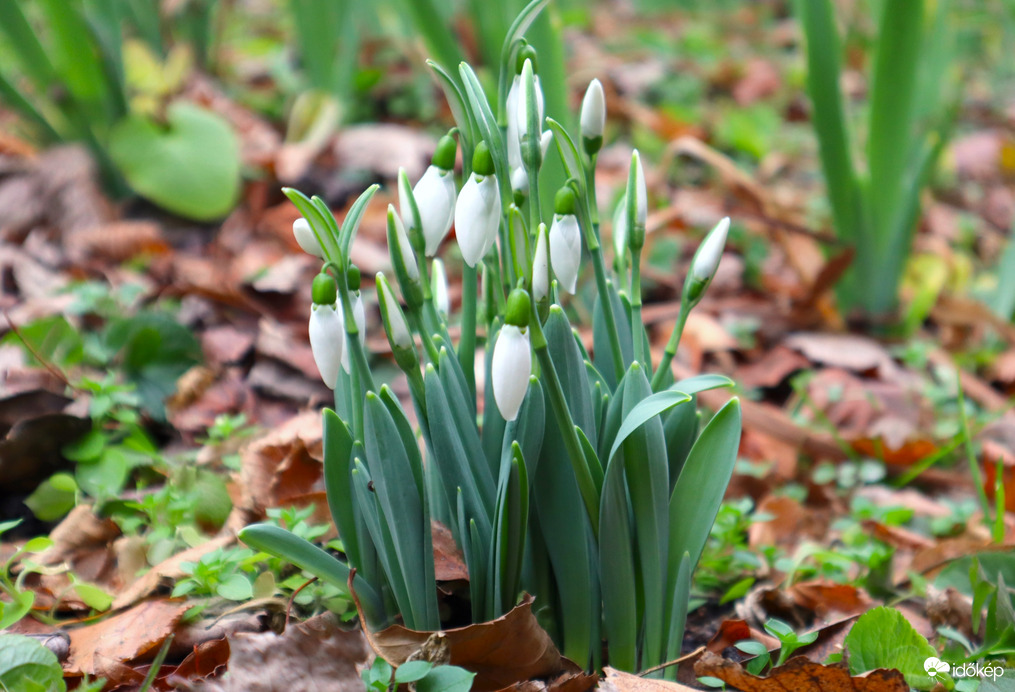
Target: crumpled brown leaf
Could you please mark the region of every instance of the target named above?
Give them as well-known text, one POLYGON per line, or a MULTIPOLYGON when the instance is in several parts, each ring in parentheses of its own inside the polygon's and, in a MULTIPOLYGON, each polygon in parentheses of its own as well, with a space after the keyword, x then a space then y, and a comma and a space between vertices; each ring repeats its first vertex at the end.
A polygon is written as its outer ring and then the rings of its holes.
POLYGON ((879 669, 868 673, 861 677, 852 677, 845 663, 822 665, 801 656, 790 659, 787 663, 772 670, 766 678, 747 673, 739 663, 724 659, 710 652, 705 652, 695 664, 695 675, 716 677, 744 692, 906 692, 910 689, 901 672, 894 670, 879 669))
POLYGON ((695 689, 679 683, 645 678, 632 674, 619 671, 607 666, 604 670, 606 677, 599 686, 605 692, 690 692, 695 689))
POLYGON ((342 630, 337 617, 329 612, 290 627, 281 636, 271 632, 255 634, 240 634, 229 638, 228 678, 203 682, 175 681, 177 689, 199 692, 320 692, 324 690, 347 690, 364 688, 356 665, 367 663, 369 650, 361 632, 342 630))
POLYGON ((577 666, 561 656, 548 634, 541 628, 532 612, 533 597, 527 595, 521 603, 505 615, 493 621, 434 633, 415 631, 398 625, 392 626, 372 635, 373 643, 380 655, 396 666, 403 663, 422 649, 437 650, 447 655, 447 663, 465 668, 477 674, 472 688, 477 692, 499 690, 520 682, 536 679, 548 679, 562 672, 578 672, 577 666))

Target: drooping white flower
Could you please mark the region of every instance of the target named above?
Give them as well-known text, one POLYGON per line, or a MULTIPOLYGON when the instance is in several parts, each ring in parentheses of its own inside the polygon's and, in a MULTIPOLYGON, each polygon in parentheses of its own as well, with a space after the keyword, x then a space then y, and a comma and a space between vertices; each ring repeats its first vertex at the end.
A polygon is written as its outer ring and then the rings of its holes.
POLYGON ((554 274, 560 283, 562 289, 571 294, 575 293, 581 258, 581 236, 577 217, 573 214, 555 214, 549 233, 549 241, 550 259, 554 274))
POLYGON ((502 417, 508 421, 515 419, 526 394, 531 373, 531 354, 527 330, 506 323, 501 329, 498 335, 492 358, 491 371, 494 398, 502 417))
POLYGON ((604 131, 606 116, 606 109, 605 98, 602 85, 598 79, 593 79, 590 83, 584 96, 580 112, 580 133, 583 138, 593 139, 602 137, 604 131))
POLYGON ((471 267, 475 267, 495 243, 501 215, 501 203, 499 186, 494 175, 479 175, 474 172, 461 191, 455 207, 455 222, 456 234, 464 260, 471 267))
POLYGON ((713 228, 703 241, 694 258, 691 269, 691 273, 697 281, 703 282, 711 280, 718 267, 726 241, 731 220, 726 216, 713 228))
POLYGON ((414 188, 414 194, 419 210, 425 242, 425 254, 432 257, 437 251, 441 243, 450 230, 453 221, 457 194, 453 171, 444 171, 431 164, 414 188))
POLYGON ((321 305, 313 304, 309 324, 309 335, 313 356, 323 381, 329 388, 335 389, 343 356, 345 335, 344 325, 337 305, 321 305))
MULTIPOLYGON (((358 339, 361 345, 365 343, 365 309, 361 294, 357 290, 352 300, 352 310, 358 333, 358 339)), ((351 359, 348 333, 345 334, 341 363, 343 368, 346 373, 350 373, 351 359)), ((343 319, 343 332, 344 330, 344 317, 343 319)), ((343 315, 340 310, 340 317, 343 315)))
POLYGON ((300 216, 293 224, 293 231, 295 239, 303 251, 309 254, 324 259, 324 253, 308 221, 304 218, 300 216))
POLYGON ((546 298, 549 293, 549 270, 547 230, 545 224, 540 224, 538 229, 532 269, 532 298, 537 302, 546 298))
POLYGON ((439 258, 435 258, 432 263, 431 286, 431 290, 436 310, 441 317, 446 320, 450 313, 450 303, 447 277, 443 261, 439 258))

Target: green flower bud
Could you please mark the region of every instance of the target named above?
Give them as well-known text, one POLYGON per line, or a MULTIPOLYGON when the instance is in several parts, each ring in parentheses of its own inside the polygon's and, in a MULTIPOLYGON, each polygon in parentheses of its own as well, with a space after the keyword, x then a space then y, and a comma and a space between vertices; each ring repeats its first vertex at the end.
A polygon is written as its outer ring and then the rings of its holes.
POLYGON ((455 163, 457 148, 457 143, 450 135, 444 135, 439 141, 435 152, 432 159, 433 165, 443 170, 448 171, 453 169, 455 163))
POLYGON ((575 214, 576 202, 576 196, 574 190, 569 186, 564 186, 558 190, 555 197, 554 206, 555 214, 564 215, 575 214))
POLYGON ((312 286, 312 299, 314 304, 331 306, 335 304, 337 299, 337 283, 333 277, 323 271, 314 278, 312 286))
POLYGON ((538 72, 537 52, 532 45, 525 43, 519 50, 516 58, 515 71, 516 74, 521 74, 525 61, 530 60, 532 64, 532 68, 534 72, 538 72))
POLYGON ((360 290, 361 284, 361 273, 358 267, 354 264, 350 264, 347 271, 346 276, 347 284, 350 291, 356 291, 360 290))
POLYGON ((529 295, 524 289, 516 288, 509 295, 505 312, 505 323, 517 327, 526 327, 529 321, 531 306, 529 295))
POLYGON ((495 169, 491 153, 488 146, 485 141, 480 141, 477 145, 474 151, 472 165, 473 171, 477 174, 483 176, 494 175, 495 169))

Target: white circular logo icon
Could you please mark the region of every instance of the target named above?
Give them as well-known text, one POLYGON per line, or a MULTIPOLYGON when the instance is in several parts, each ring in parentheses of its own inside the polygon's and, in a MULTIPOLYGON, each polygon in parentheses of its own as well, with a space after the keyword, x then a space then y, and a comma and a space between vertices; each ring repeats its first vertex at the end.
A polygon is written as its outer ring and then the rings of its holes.
POLYGON ((942 661, 935 657, 928 657, 924 663, 924 669, 930 677, 936 677, 939 673, 946 674, 950 671, 950 665, 946 662, 942 661))

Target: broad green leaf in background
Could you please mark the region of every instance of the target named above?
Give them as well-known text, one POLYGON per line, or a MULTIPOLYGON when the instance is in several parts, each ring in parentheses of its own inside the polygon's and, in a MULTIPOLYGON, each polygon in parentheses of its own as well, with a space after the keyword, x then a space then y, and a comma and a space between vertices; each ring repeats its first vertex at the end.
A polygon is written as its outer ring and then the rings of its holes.
POLYGON ((37 689, 49 692, 62 692, 67 689, 63 679, 63 671, 54 653, 31 638, 15 634, 1 634, 0 639, 0 689, 11 690, 28 690, 37 689))
POLYGON ((187 102, 175 102, 168 107, 165 127, 147 118, 135 115, 129 116, 115 126, 110 134, 110 155, 133 189, 159 206, 179 215, 199 221, 211 221, 222 217, 230 211, 238 196, 240 179, 239 145, 231 125, 216 114, 187 102))
POLYGON ((858 619, 845 639, 845 646, 848 651, 850 671, 854 676, 880 668, 897 669, 903 673, 908 684, 920 690, 929 690, 939 683, 944 683, 947 689, 952 689, 955 685, 947 674, 940 673, 932 679, 926 672, 923 665, 926 659, 937 656, 937 651, 923 636, 916 631, 903 614, 893 608, 881 606, 867 612, 858 619))

